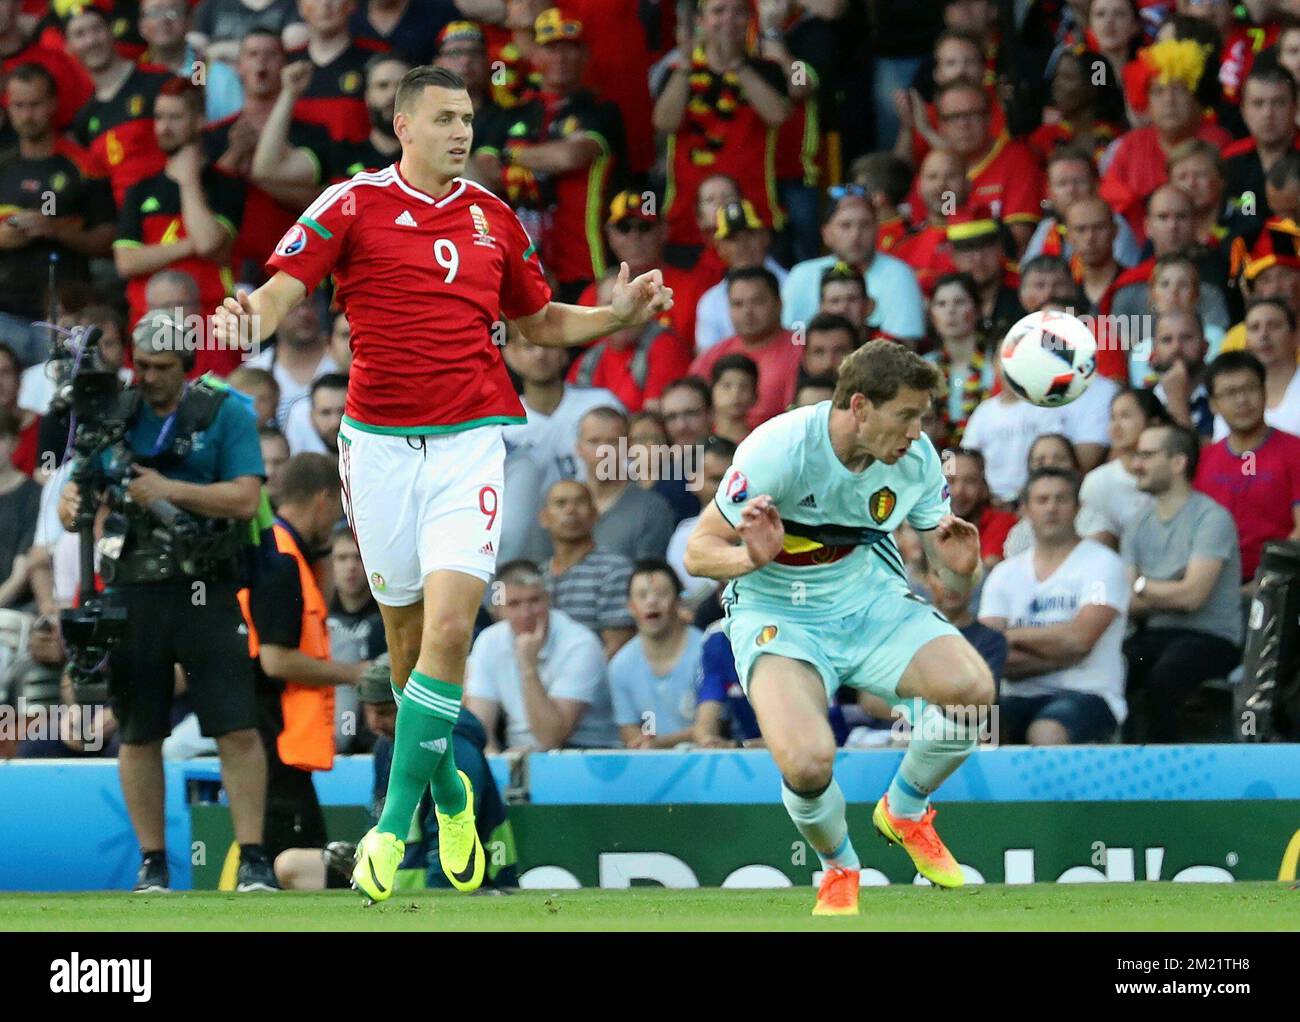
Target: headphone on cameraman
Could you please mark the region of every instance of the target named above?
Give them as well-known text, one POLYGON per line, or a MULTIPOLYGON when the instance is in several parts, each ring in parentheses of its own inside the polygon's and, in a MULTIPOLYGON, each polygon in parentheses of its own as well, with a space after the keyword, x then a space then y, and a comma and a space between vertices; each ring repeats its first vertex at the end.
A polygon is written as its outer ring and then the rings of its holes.
POLYGON ((145 312, 132 331, 132 349, 142 349, 152 354, 175 353, 179 358, 187 375, 193 369, 197 359, 197 345, 190 343, 185 327, 168 310, 156 309, 145 312))

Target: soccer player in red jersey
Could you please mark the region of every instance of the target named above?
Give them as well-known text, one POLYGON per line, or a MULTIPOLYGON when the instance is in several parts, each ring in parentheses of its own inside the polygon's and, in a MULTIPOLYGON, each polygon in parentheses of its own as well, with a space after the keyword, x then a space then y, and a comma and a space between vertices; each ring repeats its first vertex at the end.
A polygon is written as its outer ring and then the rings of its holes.
POLYGON ((609 306, 590 308, 553 303, 533 246, 511 209, 490 192, 462 178, 473 137, 473 105, 461 77, 444 68, 418 67, 404 76, 395 100, 394 130, 403 147, 400 162, 376 172, 363 172, 326 190, 286 233, 267 265, 275 273, 262 288, 227 299, 213 317, 218 340, 241 344, 269 337, 283 316, 331 272, 352 330, 353 364, 339 447, 344 504, 384 620, 399 708, 393 766, 380 823, 359 844, 354 885, 375 902, 389 897, 411 819, 426 786, 431 786, 438 818, 440 859, 452 886, 469 892, 483 880, 484 851, 475 833, 472 788, 454 761, 451 745, 473 625, 500 543, 504 452, 502 426, 526 421, 499 350, 508 322, 536 345, 566 347, 653 319, 672 307, 672 293, 656 268, 632 279, 624 263, 609 306))

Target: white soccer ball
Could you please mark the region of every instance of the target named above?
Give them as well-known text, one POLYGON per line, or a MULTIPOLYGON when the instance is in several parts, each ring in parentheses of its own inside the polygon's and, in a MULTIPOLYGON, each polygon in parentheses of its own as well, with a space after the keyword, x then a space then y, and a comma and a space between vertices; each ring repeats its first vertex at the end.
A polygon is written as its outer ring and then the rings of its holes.
POLYGON ((1004 379, 1014 392, 1034 405, 1045 407, 1057 407, 1074 401, 1086 391, 1095 373, 1097 343, 1090 327, 1072 314, 1056 310, 1043 310, 1025 316, 1010 328, 1001 344, 1000 357, 1004 379))

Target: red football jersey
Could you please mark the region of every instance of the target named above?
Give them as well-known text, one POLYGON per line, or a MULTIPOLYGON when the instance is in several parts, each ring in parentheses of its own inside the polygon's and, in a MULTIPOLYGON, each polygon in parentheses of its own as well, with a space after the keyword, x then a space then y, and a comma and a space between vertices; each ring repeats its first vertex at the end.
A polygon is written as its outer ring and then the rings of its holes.
POLYGON ((326 190, 285 234, 266 266, 272 271, 284 271, 302 282, 310 293, 328 273, 334 274, 337 298, 350 323, 353 357, 345 415, 358 428, 401 433, 446 432, 488 423, 522 423, 526 417, 494 340, 497 320, 522 318, 540 311, 551 298, 536 251, 511 208, 482 186, 457 178, 450 193, 437 200, 405 182, 395 164, 378 171, 361 173, 326 190))

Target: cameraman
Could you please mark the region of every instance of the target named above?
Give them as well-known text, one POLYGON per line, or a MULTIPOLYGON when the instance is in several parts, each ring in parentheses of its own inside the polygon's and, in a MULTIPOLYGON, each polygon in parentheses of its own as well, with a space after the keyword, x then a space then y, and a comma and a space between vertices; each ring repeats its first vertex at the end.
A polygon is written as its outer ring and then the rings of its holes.
MULTIPOLYGON (((164 782, 161 747, 170 730, 175 664, 181 664, 203 735, 216 738, 237 841, 241 848, 238 890, 274 890, 274 876, 262 846, 267 764, 258 731, 253 672, 236 597, 244 560, 242 536, 259 509, 263 469, 254 416, 231 392, 185 383, 195 357, 182 328, 165 312, 153 311, 138 323, 132 336, 137 392, 127 390, 119 404, 125 440, 100 461, 117 521, 114 550, 106 531, 100 564, 111 603, 127 610, 126 635, 109 656, 109 692, 120 727, 119 770, 126 804, 144 857, 134 891, 158 892, 170 889, 164 839, 164 782)), ((60 494, 59 519, 70 532, 78 526, 79 485, 71 481, 60 494)))

